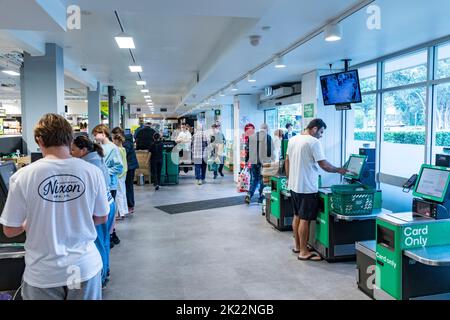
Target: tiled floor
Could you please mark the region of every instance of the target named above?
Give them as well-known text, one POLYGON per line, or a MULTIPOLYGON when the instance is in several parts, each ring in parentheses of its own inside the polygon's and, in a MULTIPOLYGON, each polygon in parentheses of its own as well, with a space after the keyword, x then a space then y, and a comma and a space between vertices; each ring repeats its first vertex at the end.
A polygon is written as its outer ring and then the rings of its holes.
POLYGON ((154 206, 227 197, 236 195, 236 189, 230 174, 215 181, 209 177, 207 184, 200 186, 194 185, 194 178, 190 172, 187 176, 181 176, 179 185, 162 187, 157 193, 149 186, 142 187, 136 186, 136 216, 118 223, 117 231, 122 242, 111 251, 111 281, 104 293, 104 299, 310 299, 369 299, 356 288, 355 263, 299 262, 291 251, 293 241, 291 232, 280 232, 271 227, 261 214, 261 208, 258 204, 244 205, 171 215, 155 209, 154 206))

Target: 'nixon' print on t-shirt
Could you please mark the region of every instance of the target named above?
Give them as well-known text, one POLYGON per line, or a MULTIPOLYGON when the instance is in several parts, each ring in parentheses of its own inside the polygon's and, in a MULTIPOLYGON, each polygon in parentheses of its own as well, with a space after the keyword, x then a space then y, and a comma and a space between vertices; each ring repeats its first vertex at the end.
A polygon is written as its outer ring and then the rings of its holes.
POLYGON ((80 197, 84 194, 86 188, 84 182, 79 178, 73 175, 66 175, 55 175, 45 179, 40 184, 38 188, 38 192, 41 198, 47 201, 54 202, 66 202, 74 200, 80 197))

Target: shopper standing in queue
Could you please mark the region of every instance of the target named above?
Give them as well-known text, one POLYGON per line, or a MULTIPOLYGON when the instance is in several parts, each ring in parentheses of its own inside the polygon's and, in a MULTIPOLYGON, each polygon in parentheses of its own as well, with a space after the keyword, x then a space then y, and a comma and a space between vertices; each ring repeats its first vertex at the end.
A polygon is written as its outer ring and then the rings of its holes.
POLYGON ((206 163, 208 155, 207 156, 208 139, 207 135, 203 128, 203 124, 199 122, 197 126, 197 129, 193 137, 193 145, 192 149, 193 155, 193 160, 195 167, 195 177, 197 185, 201 185, 205 183, 207 163, 206 163))
POLYGON ((159 133, 155 133, 154 137, 154 141, 150 147, 149 152, 150 150, 151 156, 150 161, 151 173, 153 176, 154 185, 156 191, 159 190, 161 182, 161 177, 163 161, 163 143, 161 139, 161 135, 159 133))
POLYGON ((135 202, 134 195, 134 183, 135 173, 139 166, 134 146, 133 138, 132 134, 125 134, 125 141, 123 145, 126 151, 128 168, 125 182, 126 186, 126 192, 127 202, 129 213, 134 213, 135 202))
MULTIPOLYGON (((103 148, 105 157, 104 160, 109 172, 110 178, 110 184, 109 188, 114 199, 116 198, 117 190, 118 189, 119 175, 123 173, 124 167, 121 158, 120 152, 117 146, 113 144, 110 140, 110 133, 109 128, 105 125, 102 124, 95 127, 92 131, 92 133, 95 139, 103 148)), ((111 234, 111 247, 120 243, 120 240, 117 235, 114 228, 111 234)))
POLYGON ((121 157, 121 161, 123 165, 123 169, 122 173, 118 177, 118 187, 116 197, 116 204, 118 211, 118 219, 123 219, 129 215, 126 196, 126 188, 125 183, 127 172, 128 165, 127 164, 127 157, 125 148, 123 146, 125 139, 122 131, 118 131, 119 133, 112 135, 112 139, 114 144, 118 147, 121 157))
MULTIPOLYGON (((107 190, 107 196, 109 204, 109 213, 107 223, 96 225, 97 237, 95 241, 96 246, 102 258, 103 263, 102 278, 102 287, 106 287, 106 285, 109 280, 110 268, 109 269, 110 253, 110 231, 114 223, 115 215, 115 203, 108 187, 107 190)), ((104 156, 102 147, 99 144, 92 142, 88 137, 80 136, 75 138, 72 144, 71 153, 72 157, 80 158, 96 166, 102 171, 106 186, 109 186, 110 182, 110 178, 108 170, 103 160, 104 156)))
POLYGON ((309 236, 310 222, 316 220, 318 212, 319 199, 318 188, 318 169, 317 165, 327 172, 344 174, 348 171, 344 168, 337 168, 330 164, 326 159, 319 139, 321 138, 327 126, 322 119, 314 119, 308 125, 303 133, 290 139, 288 146, 285 164, 288 181, 288 187, 291 193, 294 215, 293 226, 293 230, 295 238, 295 247, 292 251, 298 255, 298 260, 305 260, 320 261, 321 257, 314 253, 309 251, 307 244, 309 236))
POLYGON ((247 157, 246 158, 246 163, 251 163, 251 178, 250 189, 245 198, 245 202, 249 204, 259 184, 259 194, 258 203, 262 203, 264 199, 263 192, 264 186, 262 174, 262 165, 273 161, 273 144, 272 139, 268 132, 269 129, 267 124, 263 123, 257 133, 252 135, 249 137, 247 157))
POLYGON ((136 143, 136 149, 139 150, 147 150, 151 147, 150 146, 153 141, 153 137, 156 132, 151 126, 152 124, 149 122, 147 122, 144 127, 137 132, 135 137, 136 143))
POLYGON ((296 136, 296 134, 293 130, 293 125, 291 123, 287 123, 285 127, 286 127, 287 131, 284 136, 284 139, 287 140, 291 139, 292 137, 296 136))
POLYGON ((75 300, 102 299, 101 282, 102 259, 94 243, 97 237, 95 226, 106 223, 110 208, 107 197, 107 189, 104 178, 100 169, 82 160, 71 157, 70 150, 73 137, 72 127, 62 116, 55 114, 45 114, 34 129, 34 138, 42 152, 44 158, 25 167, 14 174, 10 180, 8 197, 0 221, 3 226, 4 234, 8 237, 15 237, 26 231, 25 254, 26 268, 23 276, 22 297, 26 300, 75 300))

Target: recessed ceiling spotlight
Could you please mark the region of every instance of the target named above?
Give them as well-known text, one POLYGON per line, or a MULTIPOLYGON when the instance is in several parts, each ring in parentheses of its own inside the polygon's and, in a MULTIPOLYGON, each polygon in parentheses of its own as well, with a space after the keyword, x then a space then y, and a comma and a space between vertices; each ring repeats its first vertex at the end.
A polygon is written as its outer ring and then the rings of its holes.
POLYGON ((121 49, 135 49, 135 45, 134 42, 133 37, 130 36, 124 33, 122 33, 115 37, 116 42, 121 49))
POLYGON ((136 81, 136 84, 141 86, 145 86, 147 82, 145 81, 136 81))
POLYGON ((341 40, 342 36, 342 27, 340 24, 336 23, 332 23, 332 24, 327 25, 324 30, 325 40, 329 42, 337 41, 341 40))
POLYGON ((149 99, 152 97, 149 95, 145 95, 144 97, 145 99, 149 99))
POLYGON ((143 93, 147 93, 150 91, 147 89, 142 89, 141 92, 143 93))
POLYGON ((238 88, 236 84, 233 84, 231 88, 231 91, 238 91, 238 88))
POLYGON ((133 72, 141 72, 143 71, 142 66, 135 65, 133 66, 129 66, 130 71, 133 72))
POLYGON ((225 92, 222 90, 219 95, 222 97, 226 96, 225 95, 225 92))

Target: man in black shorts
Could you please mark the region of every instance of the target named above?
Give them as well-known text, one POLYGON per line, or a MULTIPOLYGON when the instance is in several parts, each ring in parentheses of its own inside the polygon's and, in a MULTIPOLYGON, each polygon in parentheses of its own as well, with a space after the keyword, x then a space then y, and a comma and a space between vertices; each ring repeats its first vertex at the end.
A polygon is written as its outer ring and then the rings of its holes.
POLYGON ((319 140, 327 126, 322 119, 314 119, 309 124, 303 133, 294 137, 289 140, 285 164, 288 181, 288 187, 290 190, 293 202, 294 219, 293 220, 293 228, 295 239, 295 247, 293 250, 298 256, 298 260, 305 260, 320 261, 321 257, 314 253, 309 251, 307 244, 309 236, 310 222, 316 220, 318 212, 319 195, 318 192, 318 170, 317 163, 325 172, 345 174, 348 171, 344 168, 338 168, 333 166, 326 160, 319 140))

